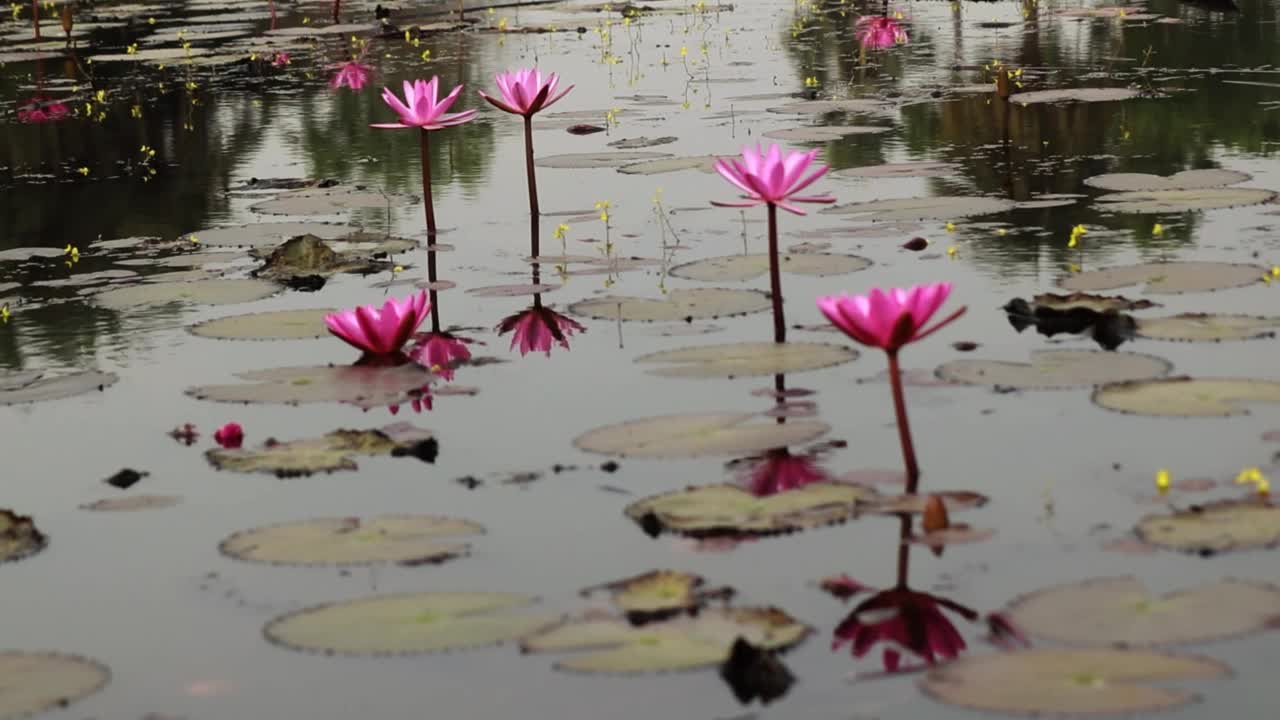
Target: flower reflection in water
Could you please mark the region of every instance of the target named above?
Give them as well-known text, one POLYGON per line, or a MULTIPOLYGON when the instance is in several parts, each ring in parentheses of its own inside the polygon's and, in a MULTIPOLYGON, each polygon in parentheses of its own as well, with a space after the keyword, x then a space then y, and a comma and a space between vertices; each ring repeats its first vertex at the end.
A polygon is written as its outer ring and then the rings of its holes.
POLYGON ((834 651, 849 642, 854 657, 861 659, 878 645, 882 646, 882 662, 886 672, 893 673, 915 670, 957 657, 967 647, 963 638, 942 609, 947 609, 970 621, 978 620, 978 613, 946 599, 902 587, 881 591, 856 606, 847 618, 835 628, 832 647, 834 651), (902 664, 903 651, 913 655, 923 662, 902 664))
POLYGON ((769 450, 760 455, 741 459, 732 463, 736 468, 737 481, 759 498, 798 488, 811 483, 828 480, 830 476, 818 465, 818 458, 810 454, 792 454, 785 446, 769 450))
POLYGON ((908 36, 905 28, 895 19, 884 16, 863 16, 856 21, 855 32, 862 49, 881 50, 908 42, 908 36))
POLYGON ((532 351, 544 352, 549 358, 553 346, 557 344, 566 350, 570 349, 568 339, 578 332, 582 332, 586 329, 574 320, 555 312, 541 304, 539 295, 535 295, 535 303, 527 309, 503 319, 496 328, 499 335, 513 333, 510 348, 514 349, 518 346, 522 356, 532 351))
POLYGON ((41 96, 35 96, 18 106, 16 114, 19 122, 32 124, 39 123, 55 122, 63 120, 70 116, 71 112, 69 108, 64 102, 50 101, 41 96))
POLYGON ((417 337, 417 341, 408 354, 411 360, 427 368, 444 380, 451 381, 454 376, 454 371, 457 365, 472 358, 468 345, 473 341, 434 329, 432 332, 421 334, 417 337))

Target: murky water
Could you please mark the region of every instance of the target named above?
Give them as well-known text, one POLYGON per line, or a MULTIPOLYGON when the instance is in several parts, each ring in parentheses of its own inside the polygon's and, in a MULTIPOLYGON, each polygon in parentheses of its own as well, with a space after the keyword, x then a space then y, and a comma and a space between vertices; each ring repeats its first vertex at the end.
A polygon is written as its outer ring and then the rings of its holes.
MULTIPOLYGON (((99 369, 119 374, 106 391, 47 403, 0 408, 5 506, 33 517, 51 543, 40 555, 2 567, 6 619, 0 648, 80 653, 110 666, 112 682, 102 692, 49 717, 952 718, 977 714, 931 701, 915 685, 920 675, 848 682, 848 675, 877 671, 877 650, 860 660, 831 649, 832 632, 850 609, 815 586, 842 571, 875 587, 895 583, 899 523, 874 517, 719 550, 670 537, 652 539, 621 514, 630 501, 681 488, 727 481, 724 456, 704 460, 621 460, 616 473, 570 442, 595 427, 665 413, 766 411, 774 377, 705 380, 655 377, 633 359, 643 354, 701 344, 773 340, 770 313, 670 324, 615 323, 577 317, 588 329, 548 355, 513 351, 494 328, 530 298, 480 298, 466 289, 531 282, 520 122, 483 105, 493 72, 536 63, 576 86, 534 132, 537 155, 610 151, 614 140, 673 135, 673 142, 644 150, 673 156, 732 155, 770 130, 811 124, 810 118, 766 110, 807 97, 876 97, 889 109, 867 116, 819 115, 811 123, 887 129, 814 144, 834 170, 915 160, 955 163, 946 177, 865 179, 834 174, 818 183, 841 202, 924 196, 986 196, 1022 202, 1047 194, 1081 194, 1072 205, 910 223, 862 236, 837 231, 872 226, 840 215, 783 216, 781 244, 830 243, 824 251, 867 257, 869 269, 836 277, 783 276, 790 339, 839 343, 812 303, 818 295, 947 280, 971 310, 945 332, 903 352, 908 368, 926 370, 964 356, 1026 362, 1029 351, 1096 347, 1085 337, 1014 332, 1000 306, 1074 271, 1157 260, 1280 263, 1275 204, 1168 214, 1107 213, 1083 179, 1109 171, 1163 174, 1216 166, 1249 173, 1245 187, 1280 189, 1280 41, 1275 2, 1241 0, 1241 13, 1223 14, 1164 0, 1128 9, 1123 17, 1080 17, 1093 4, 898 3, 910 43, 861 52, 853 22, 880 5, 748 3, 735 8, 652 3, 659 11, 624 24, 618 12, 576 5, 474 10, 472 31, 425 34, 417 44, 358 30, 289 46, 291 61, 197 67, 83 62, 92 53, 123 52, 152 34, 211 24, 199 14, 250 12, 248 37, 270 25, 258 3, 140 6, 130 26, 92 30, 79 40, 81 67, 58 56, 28 62, 29 13, 1 27, 0 249, 73 246, 82 254, 0 266, 11 316, 0 326, 0 369, 99 369), (195 400, 182 391, 192 386, 234 382, 234 373, 274 367, 353 362, 352 350, 334 339, 234 343, 193 337, 185 327, 216 316, 382 302, 393 274, 336 276, 318 294, 292 291, 238 306, 165 305, 110 311, 77 294, 32 283, 119 267, 97 242, 135 236, 171 239, 208 228, 281 219, 248 209, 264 194, 232 191, 253 178, 333 178, 390 192, 420 192, 417 133, 368 127, 393 117, 378 97, 382 85, 436 73, 447 86, 466 83, 462 106, 482 109, 476 122, 432 134, 435 210, 451 250, 437 256, 440 277, 457 286, 438 295, 441 324, 475 340, 472 355, 503 362, 460 367, 452 383, 476 394, 436 394, 430 412, 344 405, 249 406, 195 400), (805 644, 784 655, 798 682, 783 701, 743 708, 713 671, 625 678, 556 672, 557 655, 521 655, 512 646, 405 658, 343 658, 292 652, 266 642, 261 627, 282 612, 390 591, 527 591, 556 614, 600 605, 577 592, 587 586, 666 567, 737 588, 738 605, 776 605, 814 627, 805 644), (222 556, 217 543, 239 530, 315 517, 438 513, 487 527, 467 557, 436 566, 343 570, 246 564, 222 556), (248 446, 404 420, 434 430, 440 454, 433 464, 394 458, 358 458, 359 471, 283 480, 213 470, 203 457, 213 431, 228 420, 243 424, 248 446), (993 67, 1021 68, 1026 89, 1138 86, 1144 96, 1117 102, 1009 105, 975 85, 989 85, 993 67), (329 89, 331 67, 366 40, 375 79, 361 91, 329 89), (78 508, 128 492, 182 497, 179 506, 136 513, 93 513, 78 508), (17 109, 35 94, 69 99, 76 116, 58 122, 18 123, 17 109), (151 473, 123 493, 100 482, 124 466, 151 473), (166 436, 170 428, 192 422, 203 435, 193 447, 166 436), (584 137, 563 131, 574 122, 608 128, 584 137), (932 242, 922 254, 898 247, 914 235, 932 242), (1091 228, 1076 249, 1066 247, 1075 224, 1091 228), (539 472, 538 480, 505 482, 512 473, 539 472), (495 31, 555 26, 539 35, 495 31), (956 352, 954 341, 976 341, 975 351, 956 352)), ((1242 467, 1270 464, 1277 448, 1259 438, 1280 424, 1275 406, 1230 419, 1158 418, 1109 413, 1091 403, 1089 389, 993 393, 988 387, 907 387, 926 490, 976 490, 991 502, 955 518, 998 531, 992 541, 911 554, 911 585, 987 613, 1019 595, 1059 583, 1133 574, 1161 593, 1227 577, 1277 580, 1265 550, 1204 557, 1104 550, 1142 517, 1170 506, 1240 495, 1230 480, 1242 467), (1176 493, 1155 501, 1152 476, 1167 467, 1176 477, 1226 480, 1210 493, 1176 493)), ((765 248, 764 211, 719 209, 710 200, 731 200, 733 189, 715 175, 693 169, 659 175, 539 167, 542 253, 649 258, 660 262, 609 275, 542 264, 539 280, 563 285, 541 302, 561 312, 577 300, 606 295, 655 297, 704 284, 667 275, 672 265, 765 248)), ((785 385, 814 391, 820 419, 847 445, 822 458, 830 475, 901 465, 882 356, 873 350, 851 364, 786 375, 785 385)), ((1235 677, 1182 684, 1205 698, 1169 717, 1261 718, 1269 715, 1275 636, 1263 634, 1188 649, 1229 663, 1235 677)), ((1135 340, 1122 350, 1161 356, 1183 375, 1277 379, 1274 339, 1198 344, 1135 340)), ((1266 314, 1275 312, 1275 285, 1156 297, 1166 311, 1266 314)), ((357 224, 369 232, 423 240, 421 205, 340 212, 311 218, 357 224)), ((328 5, 278 7, 278 26, 327 26, 328 5)), ((395 255, 396 280, 425 278, 425 250, 395 255)), ((997 652, 982 642, 980 624, 958 623, 971 655, 997 652)), ((344 18, 371 24, 373 8, 344 4, 344 18)), ((395 8, 391 21, 408 26, 428 13, 395 8)), ((767 277, 721 286, 768 288, 767 277)))

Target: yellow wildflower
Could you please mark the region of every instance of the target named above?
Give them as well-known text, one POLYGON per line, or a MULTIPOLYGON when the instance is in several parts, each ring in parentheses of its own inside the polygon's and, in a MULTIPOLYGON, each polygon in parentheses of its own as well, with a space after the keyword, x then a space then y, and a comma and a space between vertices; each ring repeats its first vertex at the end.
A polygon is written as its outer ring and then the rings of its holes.
POLYGON ((1155 476, 1155 483, 1158 491, 1162 493, 1166 492, 1169 490, 1171 483, 1171 477, 1170 472, 1166 469, 1159 469, 1155 476))

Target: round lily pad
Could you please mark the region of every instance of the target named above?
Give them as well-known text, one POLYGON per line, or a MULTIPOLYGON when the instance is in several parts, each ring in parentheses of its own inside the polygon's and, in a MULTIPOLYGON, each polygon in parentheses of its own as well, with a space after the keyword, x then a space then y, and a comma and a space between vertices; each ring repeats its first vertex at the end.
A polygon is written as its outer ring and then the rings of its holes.
MULTIPOLYGON (((1030 313, 1042 308, 1054 311, 1065 311, 1079 309, 1089 310, 1096 313, 1117 312, 1124 312, 1158 307, 1158 304, 1147 300, 1133 300, 1120 296, 1105 296, 1087 293, 1074 292, 1069 294, 1042 293, 1034 296, 1029 304, 1028 311, 1030 313)), ((1004 309, 1013 312, 1008 304, 1004 309)))
POLYGON ((1190 190, 1223 187, 1250 180, 1251 176, 1243 172, 1221 169, 1198 169, 1179 172, 1169 176, 1163 176, 1140 173, 1113 173, 1095 176, 1084 180, 1085 185, 1104 190, 1116 192, 1134 192, 1160 190, 1190 190))
POLYGON ((1149 545, 1203 556, 1232 551, 1273 548, 1280 544, 1280 508, 1265 500, 1251 498, 1242 500, 1225 500, 1162 514, 1150 515, 1141 519, 1135 528, 1137 537, 1149 545))
POLYGON ((108 667, 87 658, 57 653, 10 651, 0 651, 0 719, 13 720, 63 708, 100 690, 108 684, 111 676, 108 667))
POLYGON ((636 358, 636 363, 665 365, 649 370, 650 374, 666 377, 693 378, 728 378, 771 375, 821 369, 853 361, 858 357, 858 351, 844 346, 820 343, 793 343, 747 342, 722 345, 710 345, 657 352, 636 358))
POLYGON ((834 125, 832 126, 806 126, 776 129, 762 133, 763 137, 790 142, 802 143, 835 141, 848 136, 884 133, 892 128, 885 126, 862 126, 834 125))
MULTIPOLYGON (((670 275, 686 279, 709 282, 722 282, 745 281, 764 276, 769 272, 770 258, 769 254, 747 254, 716 257, 683 264, 670 268, 670 275)), ((873 264, 870 260, 852 255, 821 253, 793 253, 779 256, 779 271, 805 276, 822 277, 846 274, 866 269, 873 264)))
MULTIPOLYGON (((0 564, 20 560, 35 554, 44 549, 48 543, 47 537, 38 530, 31 517, 19 515, 10 510, 0 508, 0 564)), ((3 706, 4 695, 0 695, 0 707, 3 706)))
POLYGON ((693 537, 730 536, 764 536, 801 531, 843 522, 853 517, 862 506, 877 499, 877 492, 869 487, 838 482, 819 481, 761 498, 737 484, 704 485, 644 498, 627 506, 624 513, 650 535, 667 532, 693 537))
POLYGON ((538 598, 522 594, 471 592, 425 592, 421 593, 375 596, 342 603, 321 605, 290 613, 271 621, 263 630, 267 639, 288 649, 329 654, 361 656, 425 654, 480 648, 517 640, 550 625, 558 619, 556 615, 533 615, 514 612, 534 605, 538 598))
POLYGON ((625 138, 608 143, 608 147, 624 150, 631 150, 668 144, 675 142, 679 139, 674 136, 664 136, 652 138, 645 136, 631 138, 625 138))
POLYGON ((1140 285, 1150 294, 1173 294, 1210 291, 1241 287, 1257 283, 1268 272, 1265 268, 1253 265, 1215 262, 1188 261, 1184 262, 1159 262, 1113 267, 1067 275, 1060 278, 1056 284, 1067 290, 1093 292, 1111 290, 1140 285))
POLYGON ((323 317, 336 311, 332 309, 303 309, 254 313, 214 319, 191 326, 188 331, 197 336, 214 339, 239 340, 280 340, 321 338, 329 335, 323 317))
POLYGON ((1280 403, 1280 381, 1238 378, 1195 378, 1181 376, 1175 377, 1108 384, 1096 389, 1092 398, 1094 403, 1108 410, 1142 415, 1166 417, 1224 417, 1249 415, 1248 406, 1263 403, 1280 403))
POLYGON ((18 375, 0 376, 0 406, 58 400, 94 391, 100 391, 116 383, 119 377, 112 373, 87 370, 51 377, 44 377, 42 373, 25 372, 18 375))
POLYGON ((1014 202, 1003 198, 982 197, 938 196, 922 198, 885 199, 841 204, 821 210, 822 214, 850 215, 859 220, 882 222, 890 221, 943 220, 1004 212, 1014 208, 1014 202))
POLYGON ((699 590, 706 582, 701 576, 675 570, 657 570, 628 578, 584 589, 581 595, 588 596, 599 591, 609 592, 612 604, 633 622, 647 621, 697 609, 703 602, 703 597, 699 590))
POLYGON ((310 235, 326 240, 336 239, 358 232, 360 228, 350 225, 320 222, 263 222, 237 226, 210 228, 183 235, 180 240, 189 241, 194 237, 200 244, 210 247, 247 247, 264 248, 273 247, 292 237, 310 235))
POLYGON ((754 290, 723 288, 674 289, 663 299, 616 296, 592 298, 572 304, 568 309, 571 313, 595 319, 652 322, 688 321, 742 315, 768 310, 772 304, 767 293, 754 290))
POLYGON ((717 160, 733 156, 704 155, 688 157, 670 157, 628 164, 618 168, 618 172, 625 174, 640 175, 654 175, 687 170, 699 170, 705 173, 714 173, 717 160))
POLYGON ((915 161, 848 168, 836 171, 834 175, 865 178, 907 178, 940 177, 953 175, 957 173, 959 167, 952 163, 929 161, 915 161))
POLYGON ((281 286, 273 282, 257 279, 207 279, 187 282, 170 282, 142 284, 108 290, 94 296, 94 303, 109 309, 118 310, 159 305, 176 302, 216 305, 244 303, 267 298, 281 290, 281 286))
POLYGON ((479 287, 468 289, 467 293, 476 297, 488 298, 511 297, 517 297, 545 293, 559 289, 561 285, 542 283, 537 284, 519 284, 479 287))
POLYGON ((171 495, 131 495, 122 497, 105 498, 79 506, 84 510, 99 512, 127 512, 144 510, 169 508, 180 504, 182 500, 181 496, 171 495))
POLYGON ((351 456, 412 456, 433 462, 437 448, 431 432, 404 423, 379 430, 336 430, 320 437, 283 442, 268 440, 261 448, 217 448, 207 451, 206 456, 211 465, 220 470, 247 473, 259 472, 272 474, 282 478, 306 476, 321 472, 352 471, 359 469, 351 456))
POLYGON ((1268 629, 1280 615, 1280 589, 1270 585, 1233 579, 1226 579, 1162 596, 1153 596, 1135 576, 1094 579, 1053 587, 1020 597, 1011 603, 1008 613, 1011 620, 1025 632, 1060 643, 1092 646, 1149 647, 1199 643, 1250 634, 1268 629))
POLYGON ((1009 96, 1008 101, 1015 104, 1024 105, 1044 103, 1083 102, 1105 102, 1126 100, 1139 97, 1140 93, 1137 89, 1129 88, 1072 88, 1070 89, 1053 89, 1015 93, 1009 96))
POLYGON ((1163 377, 1172 369, 1172 365, 1163 359, 1144 354, 1085 350, 1042 350, 1031 352, 1031 363, 1022 363, 977 359, 959 359, 944 364, 935 371, 938 377, 949 382, 977 385, 986 385, 1024 390, 1047 390, 1097 385, 1124 381, 1163 377))
POLYGON ((840 100, 806 100, 768 108, 767 112, 779 114, 806 114, 815 115, 839 112, 848 113, 883 113, 893 108, 890 104, 877 100, 856 98, 840 100))
POLYGON ((1097 201, 1101 210, 1109 212, 1149 214, 1154 213, 1175 213, 1221 209, 1267 203, 1276 198, 1277 192, 1261 189, 1228 187, 1230 188, 1209 188, 1194 190, 1158 190, 1115 193, 1098 197, 1097 201))
POLYGON ((219 547, 222 553, 237 559, 253 562, 292 565, 354 566, 387 563, 414 565, 443 562, 466 554, 470 546, 456 538, 483 534, 485 527, 470 521, 442 516, 420 515, 385 515, 363 520, 357 517, 322 518, 238 532, 224 540, 219 547))
POLYGON ((406 402, 419 394, 422 388, 432 382, 434 377, 430 370, 412 364, 390 367, 360 366, 330 366, 282 368, 245 372, 235 376, 248 382, 239 384, 199 386, 188 389, 185 394, 196 398, 224 402, 255 404, 267 403, 296 404, 323 402, 341 402, 369 408, 406 402))
POLYGON ((746 454, 772 448, 811 441, 825 434, 830 428, 825 423, 810 421, 779 423, 761 420, 754 413, 716 413, 684 414, 658 416, 601 427, 579 436, 573 442, 578 449, 588 452, 631 458, 661 459, 746 454))
POLYGON ((642 161, 672 157, 668 153, 637 151, 619 151, 615 152, 591 153, 579 153, 545 156, 536 159, 534 164, 542 167, 568 169, 585 169, 614 168, 642 161))
POLYGON ((1167 317, 1136 319, 1136 332, 1139 337, 1160 340, 1198 342, 1216 342, 1274 337, 1276 328, 1280 327, 1280 317, 1266 317, 1225 314, 1185 313, 1167 317))
POLYGON ((100 54, 94 55, 89 58, 90 63, 99 63, 122 62, 128 63, 145 62, 157 62, 178 63, 187 59, 209 54, 211 51, 207 49, 191 47, 191 48, 173 47, 169 48, 153 48, 139 49, 132 53, 100 54))
POLYGON ((799 645, 813 630, 777 608, 729 608, 704 610, 695 617, 682 617, 636 627, 622 617, 592 617, 570 620, 526 638, 520 644, 525 653, 576 652, 581 654, 556 662, 556 669, 587 673, 624 674, 688 671, 719 665, 726 660, 735 641, 740 638, 764 650, 781 651, 799 645))
POLYGON ((1231 675, 1230 667, 1209 658, 1144 651, 1111 649, 1032 649, 966 657, 932 668, 919 683, 924 692, 937 701, 977 711, 1021 716, 1066 718, 1141 714, 1188 705, 1199 700, 1195 693, 1164 686, 1171 681, 1219 678, 1231 675), (1159 687, 1145 683, 1161 683, 1159 687))
POLYGON ((251 206, 251 210, 259 213, 279 215, 316 215, 340 213, 347 210, 368 208, 379 209, 404 207, 420 202, 417 196, 398 193, 385 193, 376 189, 357 187, 329 187, 325 188, 310 188, 289 192, 251 206))

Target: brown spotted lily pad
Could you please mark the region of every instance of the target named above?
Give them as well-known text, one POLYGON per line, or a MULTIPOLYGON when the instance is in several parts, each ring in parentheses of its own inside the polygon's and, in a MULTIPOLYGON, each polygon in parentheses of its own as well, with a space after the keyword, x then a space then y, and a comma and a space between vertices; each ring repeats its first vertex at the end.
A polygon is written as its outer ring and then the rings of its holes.
POLYGON ((258 279, 206 279, 186 282, 163 282, 142 284, 108 290, 94 296, 94 303, 108 309, 119 310, 160 305, 177 302, 212 305, 235 304, 255 301, 269 297, 280 291, 282 287, 274 282, 258 279))
POLYGON ((275 340, 312 339, 326 337, 328 332, 323 319, 326 315, 336 311, 333 309, 303 309, 265 312, 225 317, 203 322, 190 327, 189 331, 196 336, 214 339, 239 340, 275 340))
POLYGON ((441 516, 396 514, 373 517, 366 520, 356 517, 323 518, 266 527, 235 533, 219 545, 221 552, 233 558, 253 562, 289 565, 330 566, 358 566, 391 563, 410 566, 443 562, 466 554, 470 546, 456 538, 484 534, 484 527, 471 521, 441 516))
POLYGON ((251 206, 251 210, 259 213, 281 215, 314 215, 333 214, 352 209, 381 209, 405 207, 418 202, 419 198, 412 195, 393 193, 385 193, 376 189, 360 187, 330 187, 326 188, 308 188, 286 193, 251 206))
POLYGON ((597 428, 577 437, 573 442, 578 449, 588 452, 631 458, 655 459, 734 455, 742 455, 776 447, 808 442, 825 434, 831 428, 824 423, 813 421, 788 422, 780 424, 751 413, 722 412, 657 416, 597 428))
POLYGON ((1170 681, 1222 678, 1231 675, 1230 667, 1209 658, 1144 651, 1111 649, 1033 649, 963 657, 930 670, 920 683, 923 692, 939 702, 982 712, 1032 717, 1077 718, 1141 714, 1178 707, 1198 701, 1199 697, 1192 692, 1166 687, 1170 681))
POLYGON ((326 366, 281 368, 237 373, 236 377, 248 382, 231 385, 212 385, 189 388, 185 394, 196 398, 222 402, 253 404, 298 404, 324 402, 342 402, 368 408, 405 402, 419 396, 423 387, 433 382, 434 376, 429 370, 413 364, 391 367, 361 366, 326 366))
POLYGON ((1080 350, 1042 350, 1031 353, 1031 363, 1022 363, 977 359, 960 359, 943 364, 936 371, 938 377, 949 382, 1024 390, 1050 390, 1163 377, 1173 368, 1166 360, 1145 354, 1080 350))
POLYGON ((1208 188, 1193 190, 1157 190, 1115 193, 1096 198, 1101 210, 1109 212, 1149 214, 1154 213, 1175 213, 1221 209, 1267 203, 1276 198, 1277 192, 1261 189, 1228 187, 1230 188, 1208 188))
POLYGON ((724 288, 673 289, 665 298, 656 299, 612 296, 588 299, 569 305, 570 313, 601 320, 655 322, 686 321, 743 315, 765 311, 772 306, 767 293, 753 290, 724 288))
POLYGON ((695 378, 731 378, 749 376, 762 376, 822 369, 854 361, 858 356, 858 351, 845 346, 821 343, 793 343, 747 342, 722 345, 710 345, 663 351, 642 356, 636 359, 637 364, 665 365, 649 370, 650 374, 666 377, 695 378))
POLYGON ((1085 185, 1099 189, 1115 192, 1138 192, 1160 190, 1192 190, 1223 187, 1250 180, 1251 176, 1243 172, 1221 169, 1200 169, 1179 172, 1169 176, 1163 176, 1140 173, 1114 173, 1095 176, 1084 180, 1085 185))
MULTIPOLYGON (((8 509, 0 509, 0 563, 17 561, 38 553, 46 547, 48 542, 47 537, 36 528, 31 517, 19 515, 8 509)), ((0 707, 3 706, 4 696, 0 694, 0 707)))
POLYGON ((47 377, 38 371, 11 372, 0 374, 0 406, 40 402, 63 399, 95 391, 100 391, 116 383, 119 377, 113 373, 86 370, 73 372, 69 374, 47 377))
POLYGON ((102 689, 110 681, 110 670, 105 666, 87 658, 56 653, 9 651, 0 651, 0 718, 14 720, 61 709, 102 689))
POLYGON ((1158 304, 1147 300, 1133 300, 1120 296, 1108 296, 1077 292, 1067 294, 1044 293, 1034 296, 1028 304, 1033 311, 1042 308, 1058 311, 1066 311, 1078 309, 1086 309, 1096 313, 1115 312, 1123 312, 1146 309, 1159 306, 1158 304))
MULTIPOLYGON (((709 282, 728 282, 753 280, 769 273, 769 254, 745 254, 710 258, 682 264, 671 268, 670 275, 686 279, 709 282)), ((872 265, 870 260, 852 255, 821 253, 793 253, 780 256, 779 268, 781 272, 806 276, 821 277, 846 274, 863 270, 872 265)))
POLYGON ((354 656, 407 655, 457 651, 491 646, 518 640, 555 622, 555 614, 530 614, 518 612, 536 604, 537 598, 529 595, 493 592, 424 592, 419 593, 375 596, 342 603, 316 606, 284 615, 270 622, 263 630, 267 639, 283 647, 301 651, 354 656))
POLYGON ((1093 395, 1093 402, 1103 408, 1119 412, 1162 417, 1229 417, 1249 414, 1248 407, 1255 404, 1280 403, 1280 381, 1238 378, 1195 378, 1181 376, 1168 378, 1113 383, 1098 388, 1093 395))
POLYGON ((1091 646, 1151 647, 1200 643, 1260 632, 1274 625, 1280 616, 1280 589, 1270 585, 1233 579, 1226 579, 1162 596, 1153 596, 1135 576, 1094 579, 1053 587, 1020 597, 1012 602, 1007 614, 1014 623, 1028 633, 1060 643, 1091 646))
POLYGON ((1067 290, 1089 292, 1105 291, 1140 285, 1150 294, 1173 294, 1210 291, 1241 287, 1256 283, 1267 273, 1266 269, 1256 265, 1213 262, 1188 261, 1184 262, 1148 263, 1107 268, 1068 275, 1060 278, 1057 284, 1067 290))
POLYGON ((1013 201, 1000 198, 985 197, 937 196, 933 197, 875 200, 841 204, 819 211, 824 214, 848 215, 857 220, 882 222, 889 221, 945 220, 1004 212, 1014 207, 1013 201))
POLYGON ((1150 515, 1141 519, 1135 529, 1139 539, 1152 546, 1205 556, 1225 552, 1270 548, 1280 545, 1280 508, 1266 501, 1257 499, 1220 501, 1163 514, 1150 515))
POLYGON ((336 430, 318 438, 281 442, 270 440, 259 448, 217 448, 207 451, 206 456, 210 464, 220 470, 245 473, 269 473, 281 478, 307 476, 319 472, 353 471, 358 469, 352 456, 412 456, 434 461, 434 442, 429 431, 419 430, 401 441, 380 430, 336 430))
POLYGON ((802 531, 843 522, 853 517, 861 507, 876 500, 876 492, 871 488, 846 483, 821 481, 760 498, 737 484, 704 485, 644 498, 627 506, 624 513, 650 535, 666 532, 693 537, 734 536, 763 536, 802 531))
POLYGON ((1274 337, 1280 325, 1280 317, 1267 317, 1225 314, 1185 313, 1167 317, 1137 319, 1136 324, 1136 335, 1148 339, 1193 342, 1216 342, 1274 337))
POLYGON ((591 617, 570 620, 526 638, 520 644, 525 653, 580 653, 556 663, 556 669, 587 673, 626 674, 687 671, 715 666, 727 660, 735 640, 741 638, 762 649, 781 651, 796 646, 811 633, 812 629, 777 608, 731 608, 705 610, 692 617, 686 616, 636 627, 623 617, 591 617))

